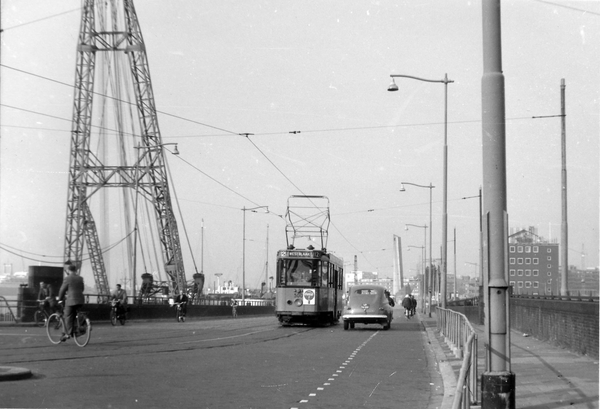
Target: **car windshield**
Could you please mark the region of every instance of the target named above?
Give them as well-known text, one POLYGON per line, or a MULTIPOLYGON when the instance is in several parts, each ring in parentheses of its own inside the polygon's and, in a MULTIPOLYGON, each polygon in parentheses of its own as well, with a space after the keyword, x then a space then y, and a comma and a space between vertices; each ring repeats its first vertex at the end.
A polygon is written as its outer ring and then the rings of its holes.
POLYGON ((375 295, 377 294, 377 290, 373 289, 359 289, 355 291, 355 294, 362 295, 375 295))

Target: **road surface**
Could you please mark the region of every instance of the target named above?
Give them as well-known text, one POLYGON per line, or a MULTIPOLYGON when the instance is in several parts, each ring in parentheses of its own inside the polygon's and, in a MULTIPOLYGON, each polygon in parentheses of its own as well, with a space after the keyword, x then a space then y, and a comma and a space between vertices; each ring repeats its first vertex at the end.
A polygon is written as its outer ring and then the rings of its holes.
POLYGON ((33 374, 30 379, 0 382, 0 407, 33 408, 47 407, 76 408, 158 408, 175 407, 214 408, 397 408, 426 409, 438 407, 443 395, 443 385, 421 324, 415 319, 407 321, 397 309, 390 331, 383 331, 380 326, 357 324, 355 329, 344 331, 342 325, 319 327, 281 327, 273 316, 208 320, 127 322, 125 326, 98 323, 94 325, 90 344, 84 348, 77 347, 72 340, 55 346, 50 343, 43 328, 25 327, 0 327, 0 365, 29 368, 33 374))

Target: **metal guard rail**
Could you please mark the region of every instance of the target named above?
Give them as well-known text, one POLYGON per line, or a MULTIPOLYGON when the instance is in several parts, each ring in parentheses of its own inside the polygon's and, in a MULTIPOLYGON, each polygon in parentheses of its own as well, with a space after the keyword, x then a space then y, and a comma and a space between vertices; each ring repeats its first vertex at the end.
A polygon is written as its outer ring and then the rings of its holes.
POLYGON ((465 315, 452 310, 437 307, 436 313, 437 323, 437 328, 447 344, 457 358, 464 358, 457 383, 457 388, 453 408, 470 408, 470 405, 478 402, 478 378, 477 374, 478 352, 477 346, 478 344, 477 334, 473 327, 465 315), (466 393, 462 392, 466 389, 466 393))

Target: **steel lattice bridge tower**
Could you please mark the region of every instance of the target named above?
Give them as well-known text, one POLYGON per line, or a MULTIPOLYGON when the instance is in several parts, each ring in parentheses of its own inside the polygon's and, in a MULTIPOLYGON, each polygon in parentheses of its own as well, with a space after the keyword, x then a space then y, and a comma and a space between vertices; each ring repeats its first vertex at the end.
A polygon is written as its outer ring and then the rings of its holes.
MULTIPOLYGON (((82 263, 85 240, 98 294, 110 295, 105 263, 91 204, 92 197, 105 188, 116 187, 135 192, 136 212, 138 195, 152 205, 155 227, 162 251, 161 257, 170 291, 177 294, 186 290, 186 280, 177 225, 171 202, 163 144, 158 124, 146 50, 139 23, 132 0, 114 0, 104 1, 84 0, 77 49, 73 118, 72 123, 64 260, 82 263), (126 115, 116 109, 113 124, 101 126, 93 125, 93 118, 99 108, 93 108, 94 96, 102 97, 130 109, 132 119, 137 116, 137 132, 127 132, 120 127, 126 115), (105 81, 112 84, 112 97, 107 96, 109 89, 94 90, 95 80, 109 70, 113 70, 114 76, 128 75, 136 102, 128 105, 121 100, 122 89, 110 81, 105 81), (111 165, 102 154, 98 154, 104 141, 104 135, 93 136, 92 131, 110 129, 116 136, 116 148, 111 151, 120 162, 111 165), (114 69, 118 57, 128 62, 128 72, 118 74, 114 69), (96 73, 96 61, 101 52, 106 62, 99 64, 100 71, 96 73)), ((103 104, 100 110, 102 116, 107 109, 103 104)), ((137 233, 137 214, 133 230, 137 233)), ((137 240, 133 246, 134 258, 137 240)))

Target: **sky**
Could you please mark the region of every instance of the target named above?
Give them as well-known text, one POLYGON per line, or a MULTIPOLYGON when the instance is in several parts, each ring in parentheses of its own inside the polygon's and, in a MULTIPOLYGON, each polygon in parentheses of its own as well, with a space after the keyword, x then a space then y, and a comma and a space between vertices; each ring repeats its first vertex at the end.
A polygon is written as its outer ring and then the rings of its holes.
MULTIPOLYGON (((441 257, 444 112, 444 84, 397 78, 398 92, 387 92, 391 73, 441 81, 446 73, 453 83, 448 84, 448 274, 476 276, 479 246, 479 189, 482 185, 481 82, 483 71, 482 9, 479 1, 451 0, 386 1, 144 0, 135 4, 145 43, 163 143, 177 143, 180 156, 167 155, 187 278, 197 270, 205 272, 208 288, 217 280, 240 283, 245 272, 246 287, 256 287, 274 273, 276 250, 287 247, 284 216, 290 195, 327 196, 331 219, 326 249, 343 258, 348 269, 371 271, 393 277, 393 235, 401 237, 404 275, 414 275, 421 263, 424 229, 407 226, 429 224, 429 189, 407 185, 401 193, 400 182, 432 186, 433 258, 441 257), (267 205, 269 213, 242 210, 267 205)), ((506 101, 507 212, 511 231, 534 226, 544 239, 561 241, 561 118, 531 118, 561 114, 560 83, 565 79, 568 196, 569 264, 580 268, 599 266, 600 3, 596 1, 502 1, 502 56, 506 101)), ((63 258, 76 49, 81 16, 80 0, 1 1, 0 178, 0 260, 5 270, 24 271, 30 265, 59 265, 63 258)), ((118 199, 114 201, 102 218, 103 248, 108 248, 107 265, 110 286, 131 279, 125 243, 124 205, 118 199)), ((81 271, 88 284, 93 282, 89 263, 81 271)), ((108 59, 96 64, 97 85, 108 59)), ((95 110, 100 110, 102 97, 94 97, 95 110)))

